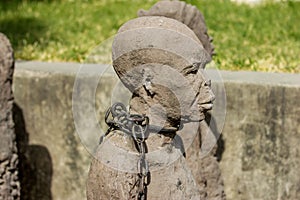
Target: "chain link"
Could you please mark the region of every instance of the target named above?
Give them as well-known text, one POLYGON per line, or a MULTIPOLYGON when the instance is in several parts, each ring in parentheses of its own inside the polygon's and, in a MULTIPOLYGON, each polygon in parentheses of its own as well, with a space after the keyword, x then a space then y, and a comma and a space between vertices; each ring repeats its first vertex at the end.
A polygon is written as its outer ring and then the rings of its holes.
POLYGON ((139 173, 138 174, 138 193, 137 198, 138 200, 142 200, 146 199, 147 188, 149 175, 150 175, 149 171, 149 167, 148 163, 146 159, 146 154, 145 132, 140 125, 136 126, 134 125, 132 130, 134 140, 136 141, 139 153, 139 159, 137 164, 139 173), (139 131, 139 133, 136 132, 139 131), (137 136, 139 135, 140 137, 137 136))
POLYGON ((146 150, 147 152, 146 142, 145 142, 148 137, 149 119, 147 116, 136 114, 129 114, 127 111, 125 106, 121 103, 115 103, 108 109, 105 115, 105 122, 109 127, 105 134, 100 138, 100 145, 106 136, 113 130, 120 130, 133 138, 139 153, 139 159, 137 164, 138 172, 136 182, 133 187, 137 187, 137 191, 136 198, 138 200, 146 200, 147 196, 147 187, 150 183, 150 176, 149 167, 148 163, 146 159, 146 150), (108 119, 111 113, 112 119, 108 119))

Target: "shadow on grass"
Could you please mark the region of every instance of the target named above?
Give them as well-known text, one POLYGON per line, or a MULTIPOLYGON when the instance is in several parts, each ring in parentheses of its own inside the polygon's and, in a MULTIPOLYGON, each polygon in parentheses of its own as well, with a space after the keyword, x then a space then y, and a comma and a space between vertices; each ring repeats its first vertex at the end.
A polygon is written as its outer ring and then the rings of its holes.
POLYGON ((42 37, 45 32, 47 28, 47 26, 40 20, 36 18, 30 17, 10 17, 12 18, 5 19, 0 21, 0 32, 4 33, 10 40, 14 49, 18 49, 23 46, 30 44, 33 44, 38 41, 42 37))

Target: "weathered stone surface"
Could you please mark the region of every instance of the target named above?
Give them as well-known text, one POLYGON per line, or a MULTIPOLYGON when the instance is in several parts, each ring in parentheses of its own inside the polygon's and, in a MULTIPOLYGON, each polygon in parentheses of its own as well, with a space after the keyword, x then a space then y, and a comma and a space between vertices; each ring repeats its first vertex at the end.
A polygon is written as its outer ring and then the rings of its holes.
POLYGON ((16 137, 14 128, 13 115, 13 101, 14 99, 12 91, 12 81, 14 69, 14 64, 13 51, 9 41, 6 36, 0 33, 0 200, 7 200, 20 199, 20 187, 18 171, 18 158, 16 142, 16 137))
POLYGON ((225 195, 223 179, 220 168, 219 163, 217 159, 217 152, 221 146, 215 145, 213 149, 207 155, 203 155, 203 153, 199 150, 203 141, 205 137, 205 131, 206 127, 202 123, 199 127, 199 133, 194 140, 193 144, 187 150, 186 157, 187 155, 187 162, 189 167, 192 171, 192 173, 196 180, 196 182, 200 190, 201 196, 200 194, 201 199, 215 200, 226 199, 226 195, 225 195))
POLYGON ((165 0, 167 1, 161 1, 157 2, 154 6, 149 9, 149 11, 141 10, 138 11, 138 15, 139 17, 146 16, 162 16, 178 20, 188 26, 197 36, 203 45, 206 51, 212 56, 214 53, 214 47, 212 44, 212 38, 208 36, 207 30, 204 18, 202 14, 196 7, 186 3, 182 1, 171 1, 165 0))
MULTIPOLYGON (((268 74, 262 74, 266 77, 257 78, 252 76, 252 80, 246 80, 242 82, 242 78, 235 82, 229 82, 225 83, 226 89, 228 106, 226 124, 223 131, 223 136, 225 143, 225 150, 221 162, 221 166, 226 187, 226 193, 229 199, 262 199, 266 200, 277 199, 300 199, 300 173, 299 169, 300 163, 299 155, 300 149, 299 145, 300 139, 300 107, 299 103, 300 93, 300 79, 299 75, 268 74), (294 81, 294 85, 288 83, 293 81, 293 76, 298 77, 294 81), (284 77, 290 76, 289 80, 284 77)), ((255 73, 248 73, 248 75, 255 75, 255 73)))
MULTIPOLYGON (((123 133, 119 131, 114 131, 108 135, 104 143, 99 146, 99 151, 95 154, 98 159, 93 160, 90 171, 87 187, 87 197, 92 200, 103 199, 136 199, 137 191, 135 185, 137 181, 137 173, 130 173, 131 170, 121 171, 125 168, 123 165, 132 168, 132 171, 137 171, 138 154, 134 146, 133 141, 124 142, 123 133), (122 156, 116 154, 112 146, 117 146, 125 151, 122 156), (110 162, 119 162, 120 166, 120 169, 114 169, 110 167, 110 162), (102 160, 104 156, 109 159, 106 161, 102 160), (105 151, 109 155, 103 155, 105 151), (133 145, 127 145, 131 143, 133 145), (132 155, 133 152, 136 155, 132 155)), ((165 145, 159 154, 151 158, 146 155, 149 162, 149 169, 153 168, 157 170, 150 171, 150 183, 147 187, 147 199, 158 199, 162 198, 167 199, 200 199, 199 189, 191 173, 181 152, 169 143, 165 145), (175 162, 167 162, 174 159, 171 157, 178 157, 175 162), (160 166, 159 169, 155 166, 160 166)), ((152 145, 147 142, 149 147, 152 145)), ((133 140, 129 138, 126 140, 133 140)))
MULTIPOLYGON (((118 75, 126 86, 128 88, 132 90, 136 89, 143 78, 137 68, 146 68, 141 65, 148 64, 156 64, 167 65, 181 73, 185 69, 187 72, 189 66, 195 65, 195 70, 203 68, 211 59, 207 52, 204 50, 202 45, 193 32, 187 26, 176 20, 164 17, 151 16, 147 17, 137 18, 129 21, 122 26, 116 36, 115 36, 112 48, 113 65, 118 75), (135 78, 129 78, 133 76, 135 78)), ((147 67, 151 69, 151 65, 147 67)), ((155 74, 159 74, 158 70, 155 74)))
MULTIPOLYGON (((90 157, 81 143, 75 130, 72 112, 72 95, 75 76, 79 66, 73 65, 67 67, 67 71, 64 64, 53 66, 49 68, 37 67, 38 71, 32 70, 17 70, 14 77, 15 103, 16 101, 15 110, 16 127, 18 130, 18 142, 20 146, 21 156, 20 162, 22 177, 22 199, 29 200, 50 200, 85 199, 85 185, 90 157)), ((92 92, 86 88, 86 92, 92 92)), ((84 107, 81 109, 88 109, 84 107)))
MULTIPOLYGON (((281 199, 299 199, 300 174, 299 149, 300 136, 299 101, 300 79, 298 74, 267 73, 253 72, 237 72, 219 71, 226 86, 227 99, 226 122, 222 132, 223 144, 219 146, 216 157, 220 163, 227 199, 231 200, 240 199, 250 200, 263 199, 276 199, 281 196, 281 199), (255 149, 254 153, 250 155, 245 149, 255 149), (274 148, 269 150, 272 144, 274 148), (254 134, 249 134, 257 130, 254 134), (271 158, 267 163, 267 158, 271 158)), ((49 175, 49 169, 43 170, 42 163, 47 163, 52 166, 51 185, 45 184, 37 186, 40 192, 47 191, 52 195, 52 199, 86 199, 85 195, 86 183, 90 161, 90 156, 80 142, 73 126, 68 127, 74 120, 70 111, 72 109, 70 101, 74 82, 74 78, 79 68, 80 64, 72 64, 28 62, 16 63, 14 81, 15 101, 23 112, 23 124, 29 137, 26 147, 42 146, 50 154, 52 163, 49 163, 49 156, 40 156, 48 161, 35 159, 36 167, 32 168, 49 175), (70 143, 77 153, 66 153, 71 152, 70 143), (66 139, 75 137, 76 143, 66 139), (44 104, 39 96, 43 96, 44 104), (58 96, 63 100, 57 101, 58 96), (71 165, 66 163, 76 163, 71 165)), ((112 74, 102 80, 96 94, 97 102, 97 112, 100 116, 99 120, 101 127, 105 127, 103 118, 105 111, 111 102, 112 91, 116 86, 116 79, 112 74)), ((217 72, 208 69, 207 73, 212 80, 212 88, 218 100, 221 92, 222 85, 215 76, 217 72)), ((83 85, 84 97, 94 93, 93 88, 83 85)), ((91 67, 89 75, 90 79, 94 77, 96 71, 100 66, 91 67)), ((82 109, 87 110, 95 106, 87 100, 82 109)), ((87 118, 83 123, 88 127, 92 125, 87 118)), ((197 164, 189 165, 191 170, 197 169, 197 164)), ((36 177, 34 169, 27 177, 36 177)), ((35 198, 34 194, 30 193, 32 199, 43 199, 35 198)), ((200 175, 195 174, 195 180, 200 175)), ((20 127, 19 121, 15 126, 20 127)), ((45 179, 40 176, 41 182, 45 179)), ((187 152, 187 156, 193 154, 187 152)), ((188 151, 194 149, 189 147, 188 151)), ((212 115, 212 119, 217 116, 212 115)), ((38 185, 37 180, 34 184, 38 185)), ((94 140, 98 140, 97 136, 94 140)))
MULTIPOLYGON (((219 191, 219 187, 223 188, 217 161, 213 160, 211 155, 203 164, 199 154, 200 145, 193 145, 195 155, 188 155, 191 165, 197 163, 201 169, 209 166, 210 170, 193 172, 199 177, 198 181, 201 185, 197 187, 191 172, 188 170, 186 160, 182 155, 173 160, 169 158, 177 151, 182 152, 191 145, 178 144, 174 145, 176 136, 184 138, 184 134, 189 135, 196 135, 199 125, 199 121, 204 120, 204 115, 206 111, 211 109, 214 96, 210 88, 210 82, 204 75, 202 71, 211 58, 191 30, 179 21, 163 17, 155 17, 151 16, 131 20, 123 25, 114 40, 112 48, 113 56, 113 67, 122 81, 133 93, 130 103, 130 113, 146 114, 149 118, 149 125, 167 128, 176 128, 180 126, 181 117, 190 123, 198 124, 191 129, 185 129, 187 125, 183 125, 180 136, 172 132, 150 135, 146 142, 148 151, 146 156, 150 166, 151 182, 147 187, 147 198, 156 199, 167 194, 166 199, 200 199, 201 192, 201 199, 224 199, 223 190, 219 191), (151 170, 153 164, 161 166, 160 170, 151 170), (154 150, 159 152, 156 157, 150 158, 154 150), (165 160, 169 163, 164 166, 158 160, 165 160), (174 187, 178 179, 182 187, 174 187), (161 148, 167 146, 166 153, 161 148), (210 179, 218 181, 213 183, 210 179)), ((130 165, 134 167, 138 160, 128 161, 128 156, 117 156, 112 146, 118 146, 129 154, 136 148, 128 150, 121 145, 125 142, 119 139, 109 148, 108 155, 104 155, 105 150, 103 146, 105 142, 99 145, 98 162, 94 161, 91 166, 88 184, 88 199, 107 199, 113 197, 119 199, 131 199, 131 187, 135 189, 134 180, 137 175, 129 177, 118 168, 110 169, 111 165, 116 162, 111 160, 100 160, 104 157, 117 159, 120 165, 130 165), (107 167, 104 163, 109 163, 107 167)), ((112 137, 123 137, 116 133, 112 132, 112 137)))
MULTIPOLYGON (((208 35, 203 15, 201 13, 196 7, 186 3, 178 1, 160 1, 155 4, 149 11, 141 10, 137 13, 139 17, 148 16, 162 16, 170 18, 175 19, 183 23, 193 30, 203 45, 205 50, 212 56, 214 53, 214 48, 212 44, 211 45, 212 39, 208 35)), ((197 177, 197 182, 201 189, 202 194, 201 197, 202 199, 206 198, 211 199, 225 199, 225 195, 223 189, 223 185, 221 175, 215 155, 215 151, 211 152, 208 156, 205 156, 200 162, 200 155, 198 150, 201 145, 201 140, 197 142, 197 138, 189 150, 187 155, 188 161, 195 177, 197 177)), ((149 20, 143 18, 139 21, 141 22, 133 23, 137 25, 129 25, 127 30, 136 26, 139 26, 149 20)), ((176 61, 170 65, 174 66, 178 65, 184 66, 184 64, 176 61)), ((188 50, 182 45, 178 45, 182 52, 188 50)), ((205 99, 209 93, 208 94, 206 90, 206 94, 202 92, 201 96, 205 99)), ((195 85, 197 88, 197 84, 191 82, 191 85, 195 85)), ((132 102, 132 107, 136 107, 132 102)), ((135 100, 135 104, 139 101, 135 100)), ((187 46, 190 46, 187 41, 187 46)), ((124 28, 120 30, 122 32, 124 28)), ((191 35, 190 38, 194 38, 191 35)), ((201 80, 201 77, 197 78, 201 80)), ((201 136, 203 138, 203 132, 201 136)), ((165 76, 168 77, 167 73, 165 76)), ((174 77, 171 75, 172 79, 174 77)), ((193 52, 190 48, 191 52, 193 52)), ((192 53, 189 55, 193 55, 192 53)))
MULTIPOLYGON (((205 86, 209 80, 203 76, 201 71, 210 60, 210 57, 205 50, 194 34, 187 26, 176 20, 163 17, 144 17, 131 20, 123 25, 116 36, 112 45, 113 63, 114 68, 120 78, 127 88, 136 94, 133 98, 130 108, 136 112, 139 111, 143 114, 150 114, 146 112, 144 107, 142 111, 138 108, 148 106, 147 112, 152 105, 150 104, 161 104, 167 111, 167 119, 172 118, 177 124, 181 116, 190 117, 191 113, 180 113, 180 109, 184 111, 192 110, 190 106, 198 94, 201 93, 199 99, 199 105, 210 103, 214 98, 213 94, 209 91, 209 85, 205 86), (149 84, 144 91, 145 84, 149 84), (200 88, 206 92, 199 92, 200 88), (152 98, 151 102, 147 101, 152 98), (182 95, 185 90, 185 95, 182 95), (149 97, 148 93, 152 94, 149 97)), ((156 121, 163 121, 162 116, 156 121)), ((205 108, 196 114, 200 115, 205 108)))
MULTIPOLYGON (((211 103, 215 98, 210 88, 209 79, 203 75, 203 69, 210 58, 202 47, 202 43, 197 43, 195 36, 188 27, 178 21, 162 17, 152 17, 144 17, 132 20, 122 26, 113 44, 113 60, 115 70, 126 85, 135 89, 130 104, 131 112, 144 114, 150 117, 150 124, 167 127, 177 127, 181 117, 194 120, 204 120, 204 113, 211 108, 211 103), (125 73, 135 67, 139 68, 127 77, 125 73), (152 105, 160 105, 161 109, 155 109, 153 114, 152 105), (162 33, 164 29, 173 31, 166 33, 162 33), (147 35, 142 41, 140 35, 143 30, 142 36, 147 35), (125 35, 131 35, 131 40, 125 35), (160 59, 164 54, 166 58, 160 59), (153 28, 153 33, 148 32, 153 28), (156 42, 157 38, 159 38, 160 42, 156 42), (194 110, 189 114, 188 110, 194 110), (193 105, 187 108, 186 105, 193 105), (170 60, 167 64, 165 60, 170 60), (158 124, 164 121, 164 124, 158 124), (192 102, 197 102, 196 105, 192 102)), ((191 149, 187 156, 188 161, 196 178, 202 199, 224 199, 223 185, 218 164, 214 157, 210 155, 201 160, 199 154, 201 143, 197 142, 189 148, 191 149), (214 167, 212 171, 204 170, 214 163, 214 167), (195 169, 193 165, 198 165, 195 169)), ((197 130, 199 125, 193 128, 196 130, 186 129, 184 124, 181 136, 185 134, 196 135, 197 130)), ((160 143, 153 142, 154 146, 160 143)))

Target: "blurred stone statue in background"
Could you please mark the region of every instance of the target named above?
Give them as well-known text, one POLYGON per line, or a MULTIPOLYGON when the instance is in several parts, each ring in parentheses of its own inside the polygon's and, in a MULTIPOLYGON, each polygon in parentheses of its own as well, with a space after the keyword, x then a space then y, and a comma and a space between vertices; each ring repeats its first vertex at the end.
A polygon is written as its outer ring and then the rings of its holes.
POLYGON ((17 150, 16 137, 13 119, 13 105, 14 99, 12 89, 12 84, 14 68, 14 63, 13 50, 9 41, 6 36, 0 33, 0 199, 7 200, 16 200, 20 199, 20 186, 18 170, 18 157, 17 150))

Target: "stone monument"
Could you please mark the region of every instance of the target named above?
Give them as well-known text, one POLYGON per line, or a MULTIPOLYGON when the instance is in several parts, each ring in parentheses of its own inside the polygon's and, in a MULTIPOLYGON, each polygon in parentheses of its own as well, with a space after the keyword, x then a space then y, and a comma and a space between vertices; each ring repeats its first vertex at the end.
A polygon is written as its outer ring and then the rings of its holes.
POLYGON ((128 113, 125 106, 121 104, 115 104, 107 112, 106 121, 110 128, 102 139, 96 151, 94 160, 91 165, 87 187, 87 196, 89 200, 104 199, 225 199, 220 171, 216 160, 211 153, 205 159, 200 159, 201 131, 206 112, 212 108, 212 103, 215 97, 211 90, 210 80, 205 76, 204 69, 206 64, 211 61, 213 50, 201 13, 194 7, 178 1, 162 1, 153 6, 149 12, 143 11, 138 12, 141 17, 129 21, 122 26, 114 39, 112 48, 113 66, 121 81, 132 93, 128 113), (188 20, 188 14, 192 14, 192 20, 188 20), (176 14, 181 10, 181 15, 176 14), (193 30, 197 30, 198 36, 193 30))
POLYGON ((6 36, 0 33, 0 200, 11 200, 20 199, 20 186, 18 174, 18 158, 16 142, 16 136, 14 128, 13 115, 13 101, 14 99, 12 91, 12 80, 14 69, 14 64, 13 51, 9 41, 6 36))

